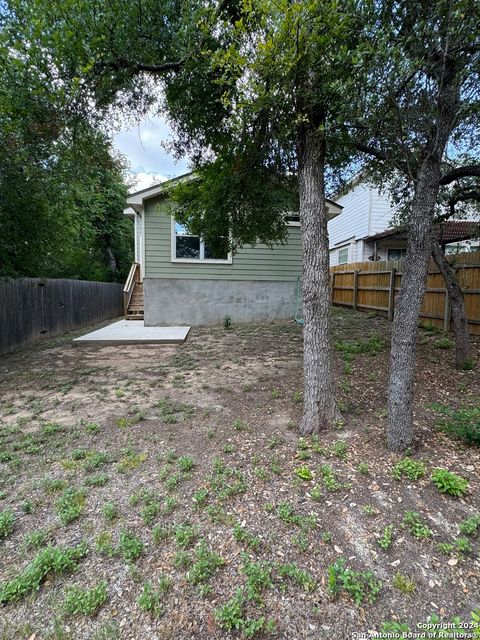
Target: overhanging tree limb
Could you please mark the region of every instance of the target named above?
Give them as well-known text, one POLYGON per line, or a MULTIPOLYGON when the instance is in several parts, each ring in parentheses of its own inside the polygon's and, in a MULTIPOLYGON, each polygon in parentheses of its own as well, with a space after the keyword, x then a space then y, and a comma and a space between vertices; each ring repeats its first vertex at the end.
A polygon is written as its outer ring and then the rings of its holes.
POLYGON ((480 177, 480 165, 468 165, 463 167, 458 167, 452 170, 446 174, 441 177, 440 181, 440 185, 443 186, 450 184, 456 180, 465 177, 480 177))

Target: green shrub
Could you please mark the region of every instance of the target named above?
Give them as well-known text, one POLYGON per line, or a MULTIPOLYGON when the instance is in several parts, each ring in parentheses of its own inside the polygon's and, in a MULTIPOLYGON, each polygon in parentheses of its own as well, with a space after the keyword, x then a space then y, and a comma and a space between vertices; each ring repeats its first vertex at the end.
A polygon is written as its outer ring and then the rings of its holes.
POLYGON ((63 525, 65 525, 77 519, 81 514, 84 507, 86 494, 85 490, 71 487, 65 489, 55 506, 56 511, 63 525))
POLYGON ((117 505, 112 501, 107 501, 103 506, 101 510, 102 514, 106 520, 111 521, 115 520, 118 516, 119 511, 117 505))
POLYGON ((395 464, 392 470, 392 475, 396 480, 400 480, 402 476, 406 476, 409 480, 415 480, 424 476, 426 471, 425 464, 421 461, 413 460, 412 458, 406 457, 395 464))
POLYGON ((444 337, 437 340, 436 344, 437 348, 442 349, 449 349, 453 348, 454 344, 452 340, 447 337, 444 337))
POLYGON ((38 553, 30 564, 21 572, 15 577, 1 584, 0 585, 0 603, 4 603, 16 601, 37 590, 48 575, 52 575, 60 574, 72 571, 77 568, 79 561, 87 554, 87 549, 85 543, 82 543, 72 548, 61 546, 54 547, 50 545, 38 553))
POLYGON ((144 548, 144 545, 139 538, 132 533, 126 530, 120 532, 118 548, 118 551, 125 561, 130 564, 137 560, 143 552, 144 548))
POLYGON ((450 436, 472 445, 480 445, 480 408, 464 408, 456 410, 452 410, 447 408, 436 409, 447 415, 445 419, 441 421, 439 425, 442 430, 450 436))
POLYGON ((469 536, 474 536, 480 528, 480 513, 471 516, 463 521, 459 525, 459 529, 462 534, 469 536))
POLYGON ((217 568, 223 566, 224 562, 223 558, 209 549, 203 541, 195 548, 195 560, 188 574, 188 580, 191 584, 198 585, 207 582, 217 568))
POLYGON ((13 530, 15 518, 14 513, 9 508, 0 512, 0 540, 5 538, 11 534, 13 530))
POLYGON ((67 614, 73 615, 77 614, 88 615, 92 615, 103 605, 107 598, 107 582, 102 580, 99 584, 89 589, 84 589, 78 586, 72 586, 67 590, 64 604, 64 608, 67 614))
POLYGON ((313 479, 313 474, 311 470, 306 466, 305 465, 296 469, 295 470, 295 475, 301 479, 307 481, 309 481, 313 479))
POLYGON ((340 558, 334 564, 329 566, 328 573, 328 589, 332 596, 336 597, 343 591, 349 594, 352 598, 357 606, 364 602, 373 603, 377 595, 381 588, 381 582, 375 578, 373 572, 369 570, 361 572, 345 567, 345 561, 340 558))
POLYGON ((439 490, 440 492, 457 497, 464 495, 468 490, 469 486, 467 480, 445 469, 438 468, 433 471, 431 478, 433 482, 439 490))

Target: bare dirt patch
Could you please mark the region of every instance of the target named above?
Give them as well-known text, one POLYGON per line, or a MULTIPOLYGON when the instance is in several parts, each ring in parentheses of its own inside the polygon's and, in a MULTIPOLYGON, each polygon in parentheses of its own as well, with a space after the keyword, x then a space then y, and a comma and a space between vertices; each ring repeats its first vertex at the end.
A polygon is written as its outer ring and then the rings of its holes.
MULTIPOLYGON (((424 474, 416 479, 392 477, 392 468, 401 458, 388 453, 384 444, 389 325, 384 319, 335 309, 333 316, 338 397, 344 420, 336 429, 315 439, 299 440, 302 378, 302 330, 291 322, 239 326, 227 331, 220 327, 192 329, 185 345, 173 346, 70 347, 70 336, 6 356, 0 360, 0 512, 13 512, 13 524, 0 542, 1 639, 130 639, 262 637, 344 639, 355 631, 380 630, 384 622, 407 623, 411 629, 434 613, 447 623, 457 614, 466 623, 480 602, 480 523, 476 534, 463 535, 458 525, 479 512, 480 449, 451 439, 437 428, 448 411, 480 408, 479 370, 455 372, 452 349, 440 349, 438 335, 421 332, 415 411, 418 442, 411 459, 425 462, 424 474), (50 545, 71 550, 84 541, 87 549, 71 571, 48 570, 34 591, 7 598, 5 586, 50 545), (106 582, 106 599, 97 593, 93 613, 69 613, 65 603, 70 587, 95 588, 106 582), (433 468, 445 468, 468 480, 468 492, 459 498, 442 494, 430 480, 433 468), (415 535, 405 521, 405 513, 414 511, 428 535, 415 535), (379 544, 391 524, 391 544, 379 544), (355 585, 350 591, 340 588, 342 579, 355 585), (352 340, 364 346, 352 349, 352 340)), ((480 356, 480 342, 474 342, 475 357, 480 356)))

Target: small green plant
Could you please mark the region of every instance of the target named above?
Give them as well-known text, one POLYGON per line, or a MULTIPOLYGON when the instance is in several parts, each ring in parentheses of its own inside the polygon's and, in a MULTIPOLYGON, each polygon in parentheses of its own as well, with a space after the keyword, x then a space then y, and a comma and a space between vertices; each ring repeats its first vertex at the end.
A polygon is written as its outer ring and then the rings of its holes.
POLYGON ((380 547, 385 551, 389 549, 393 541, 393 537, 394 525, 387 525, 384 530, 382 535, 377 541, 380 547))
POLYGON ((368 464, 363 462, 364 463, 359 463, 357 467, 358 472, 362 474, 363 475, 368 475, 369 471, 369 466, 368 464))
POLYGON ((64 490, 61 496, 56 503, 55 508, 56 512, 59 517, 62 524, 65 525, 70 523, 79 518, 84 508, 86 494, 85 490, 72 487, 69 487, 64 490))
POLYGON ((342 460, 345 460, 347 456, 348 447, 346 443, 342 440, 340 440, 331 445, 331 453, 337 457, 342 460))
POLYGON ((304 465, 305 466, 300 467, 295 470, 295 475, 303 480, 308 481, 312 480, 314 476, 313 475, 312 471, 310 470, 308 466, 304 465))
POLYGON ((53 546, 48 546, 37 554, 30 564, 14 578, 0 584, 0 603, 14 602, 23 598, 30 593, 37 590, 48 575, 52 576, 73 571, 77 568, 79 562, 87 553, 87 549, 85 543, 81 543, 75 547, 53 546))
POLYGON ((161 577, 158 583, 158 587, 154 589, 149 581, 144 584, 142 592, 138 598, 137 602, 140 608, 156 617, 161 617, 163 614, 162 601, 164 596, 171 587, 171 581, 166 577, 161 577))
POLYGON ((144 551, 144 545, 138 537, 128 530, 122 530, 120 533, 118 547, 118 552, 128 564, 130 564, 136 561, 144 551))
POLYGON ((176 526, 174 532, 175 541, 180 548, 186 549, 192 545, 198 537, 199 533, 197 528, 187 523, 185 524, 181 524, 176 526))
POLYGON ((206 505, 208 500, 209 494, 208 489, 203 488, 198 490, 194 493, 192 497, 194 504, 194 508, 197 510, 203 509, 206 505))
POLYGON ((443 337, 439 339, 438 339, 436 343, 437 348, 446 350, 449 349, 453 348, 454 344, 454 342, 447 337, 443 337))
POLYGON ((60 478, 56 478, 46 477, 42 482, 43 489, 47 493, 53 493, 61 491, 65 489, 68 484, 66 480, 60 478))
POLYGON ((281 395, 279 389, 275 388, 274 387, 271 391, 271 395, 272 399, 278 399, 280 396, 281 395))
POLYGON ((188 573, 188 581, 194 585, 198 585, 207 582, 214 573, 216 569, 224 565, 224 561, 222 557, 209 549, 203 541, 198 544, 195 550, 195 560, 188 573))
POLYGON ((115 520, 118 517, 119 513, 117 505, 112 501, 107 501, 103 506, 101 510, 102 514, 106 520, 111 521, 115 520))
POLYGON ((92 434, 96 434, 100 432, 101 431, 101 427, 96 423, 90 422, 82 422, 83 425, 86 433, 92 434))
POLYGON ((470 371, 474 369, 475 369, 475 360, 472 358, 468 358, 464 361, 462 369, 465 371, 470 371))
POLYGON ((175 497, 171 496, 167 496, 164 501, 162 505, 161 511, 163 515, 169 515, 176 509, 178 505, 178 501, 175 497))
POLYGON ((233 423, 233 428, 238 431, 244 431, 248 429, 248 425, 243 421, 239 419, 236 419, 233 423))
POLYGON ((426 333, 430 335, 437 335, 441 333, 440 329, 432 322, 430 321, 425 321, 419 324, 420 328, 426 333))
POLYGON ((225 315, 223 321, 223 326, 225 330, 231 330, 232 328, 232 321, 230 316, 229 315, 225 315))
POLYGON ((427 525, 422 522, 418 513, 413 511, 408 511, 404 513, 403 525, 407 527, 413 536, 419 539, 423 539, 428 538, 432 535, 432 531, 427 525))
POLYGON ((329 566, 328 575, 328 589, 332 596, 336 597, 343 591, 349 594, 352 598, 357 606, 365 602, 373 603, 377 595, 381 588, 381 582, 375 578, 372 571, 365 571, 361 572, 345 567, 345 561, 340 558, 334 564, 329 566))
POLYGON ((339 490, 342 486, 338 480, 335 472, 330 465, 326 464, 321 464, 318 469, 322 477, 323 483, 327 490, 333 492, 339 490))
POLYGON ((51 535, 49 530, 45 529, 39 529, 28 533, 26 533, 23 540, 23 544, 26 549, 37 549, 41 547, 46 545, 51 535))
POLYGON ((305 591, 310 592, 315 590, 317 586, 316 582, 312 576, 306 571, 299 569, 296 564, 282 564, 277 567, 278 575, 283 579, 288 578, 302 587, 305 591))
POLYGON ((404 476, 411 480, 415 480, 424 476, 426 471, 425 464, 421 461, 414 460, 410 457, 406 457, 395 464, 392 470, 392 475, 394 479, 399 480, 404 476))
POLYGON ((322 493, 321 488, 317 485, 316 485, 311 489, 310 493, 311 499, 317 502, 319 502, 322 498, 322 493))
POLYGON ((293 402, 297 404, 299 404, 303 402, 303 392, 301 391, 296 391, 293 396, 293 402))
POLYGON ((233 536, 236 541, 241 543, 246 547, 252 550, 256 550, 260 546, 261 542, 260 538, 254 535, 247 531, 244 527, 237 523, 233 529, 233 536))
POLYGON ((474 536, 480 529, 480 513, 478 513, 473 515, 461 522, 458 526, 461 533, 468 536, 474 536))
POLYGON ((49 423, 42 426, 42 433, 46 436, 51 436, 55 434, 63 431, 64 429, 61 425, 54 423, 49 423))
POLYGON ((392 583, 393 587, 403 593, 411 593, 415 591, 416 587, 416 583, 412 579, 405 575, 399 572, 397 572, 394 577, 392 583))
POLYGON ((170 538, 172 532, 170 528, 160 525, 155 525, 152 530, 152 539, 155 545, 159 545, 170 538))
POLYGON ((459 497, 467 493, 469 488, 467 480, 445 469, 437 468, 433 472, 431 477, 432 481, 439 490, 441 492, 452 496, 459 497))
POLYGON ((85 479, 85 485, 98 487, 103 486, 109 481, 109 477, 108 474, 104 473, 100 473, 91 476, 85 479))
POLYGON ((243 558, 242 574, 243 573, 246 579, 245 588, 246 597, 250 600, 259 601, 261 592, 265 590, 273 587, 272 570, 272 566, 267 562, 257 562, 252 560, 244 553, 243 558))
POLYGON ((374 516, 378 515, 379 513, 378 509, 377 509, 371 505, 367 504, 368 505, 363 505, 362 509, 365 514, 365 515, 373 517, 374 516))
POLYGON ((180 468, 180 469, 183 473, 189 472, 194 468, 195 464, 192 458, 187 456, 183 456, 183 457, 178 458, 178 464, 180 468))
POLYGON ((301 553, 306 553, 309 548, 309 542, 308 538, 304 532, 300 532, 292 537, 291 542, 299 551, 301 553))
POLYGON ((72 586, 67 590, 64 605, 65 612, 70 615, 82 614, 83 615, 93 615, 105 602, 107 598, 107 582, 103 581, 90 589, 84 589, 78 586, 72 586))
POLYGON ((0 512, 0 540, 5 538, 11 534, 14 528, 15 517, 13 511, 7 509, 0 512))
POLYGON ((476 407, 471 407, 454 410, 444 406, 435 404, 432 408, 445 416, 439 423, 439 428, 453 438, 461 440, 471 445, 480 445, 480 408, 476 407))

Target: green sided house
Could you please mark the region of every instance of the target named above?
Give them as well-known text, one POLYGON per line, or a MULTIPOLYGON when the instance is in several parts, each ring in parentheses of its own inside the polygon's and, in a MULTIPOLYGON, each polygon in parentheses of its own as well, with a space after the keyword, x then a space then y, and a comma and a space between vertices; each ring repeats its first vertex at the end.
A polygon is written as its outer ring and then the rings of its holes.
MULTIPOLYGON (((182 325, 208 325, 220 323, 228 315, 234 323, 279 319, 294 317, 298 279, 301 274, 302 250, 300 224, 297 217, 289 215, 285 222, 288 226, 288 242, 271 249, 261 244, 246 246, 233 255, 221 241, 211 248, 200 237, 189 235, 185 227, 177 223, 172 214, 172 207, 167 195, 167 190, 173 180, 129 195, 124 213, 135 221, 135 261, 124 290, 126 316, 130 319, 144 319, 145 326, 182 325)), ((329 219, 341 213, 342 207, 331 201, 327 201, 329 219)))

